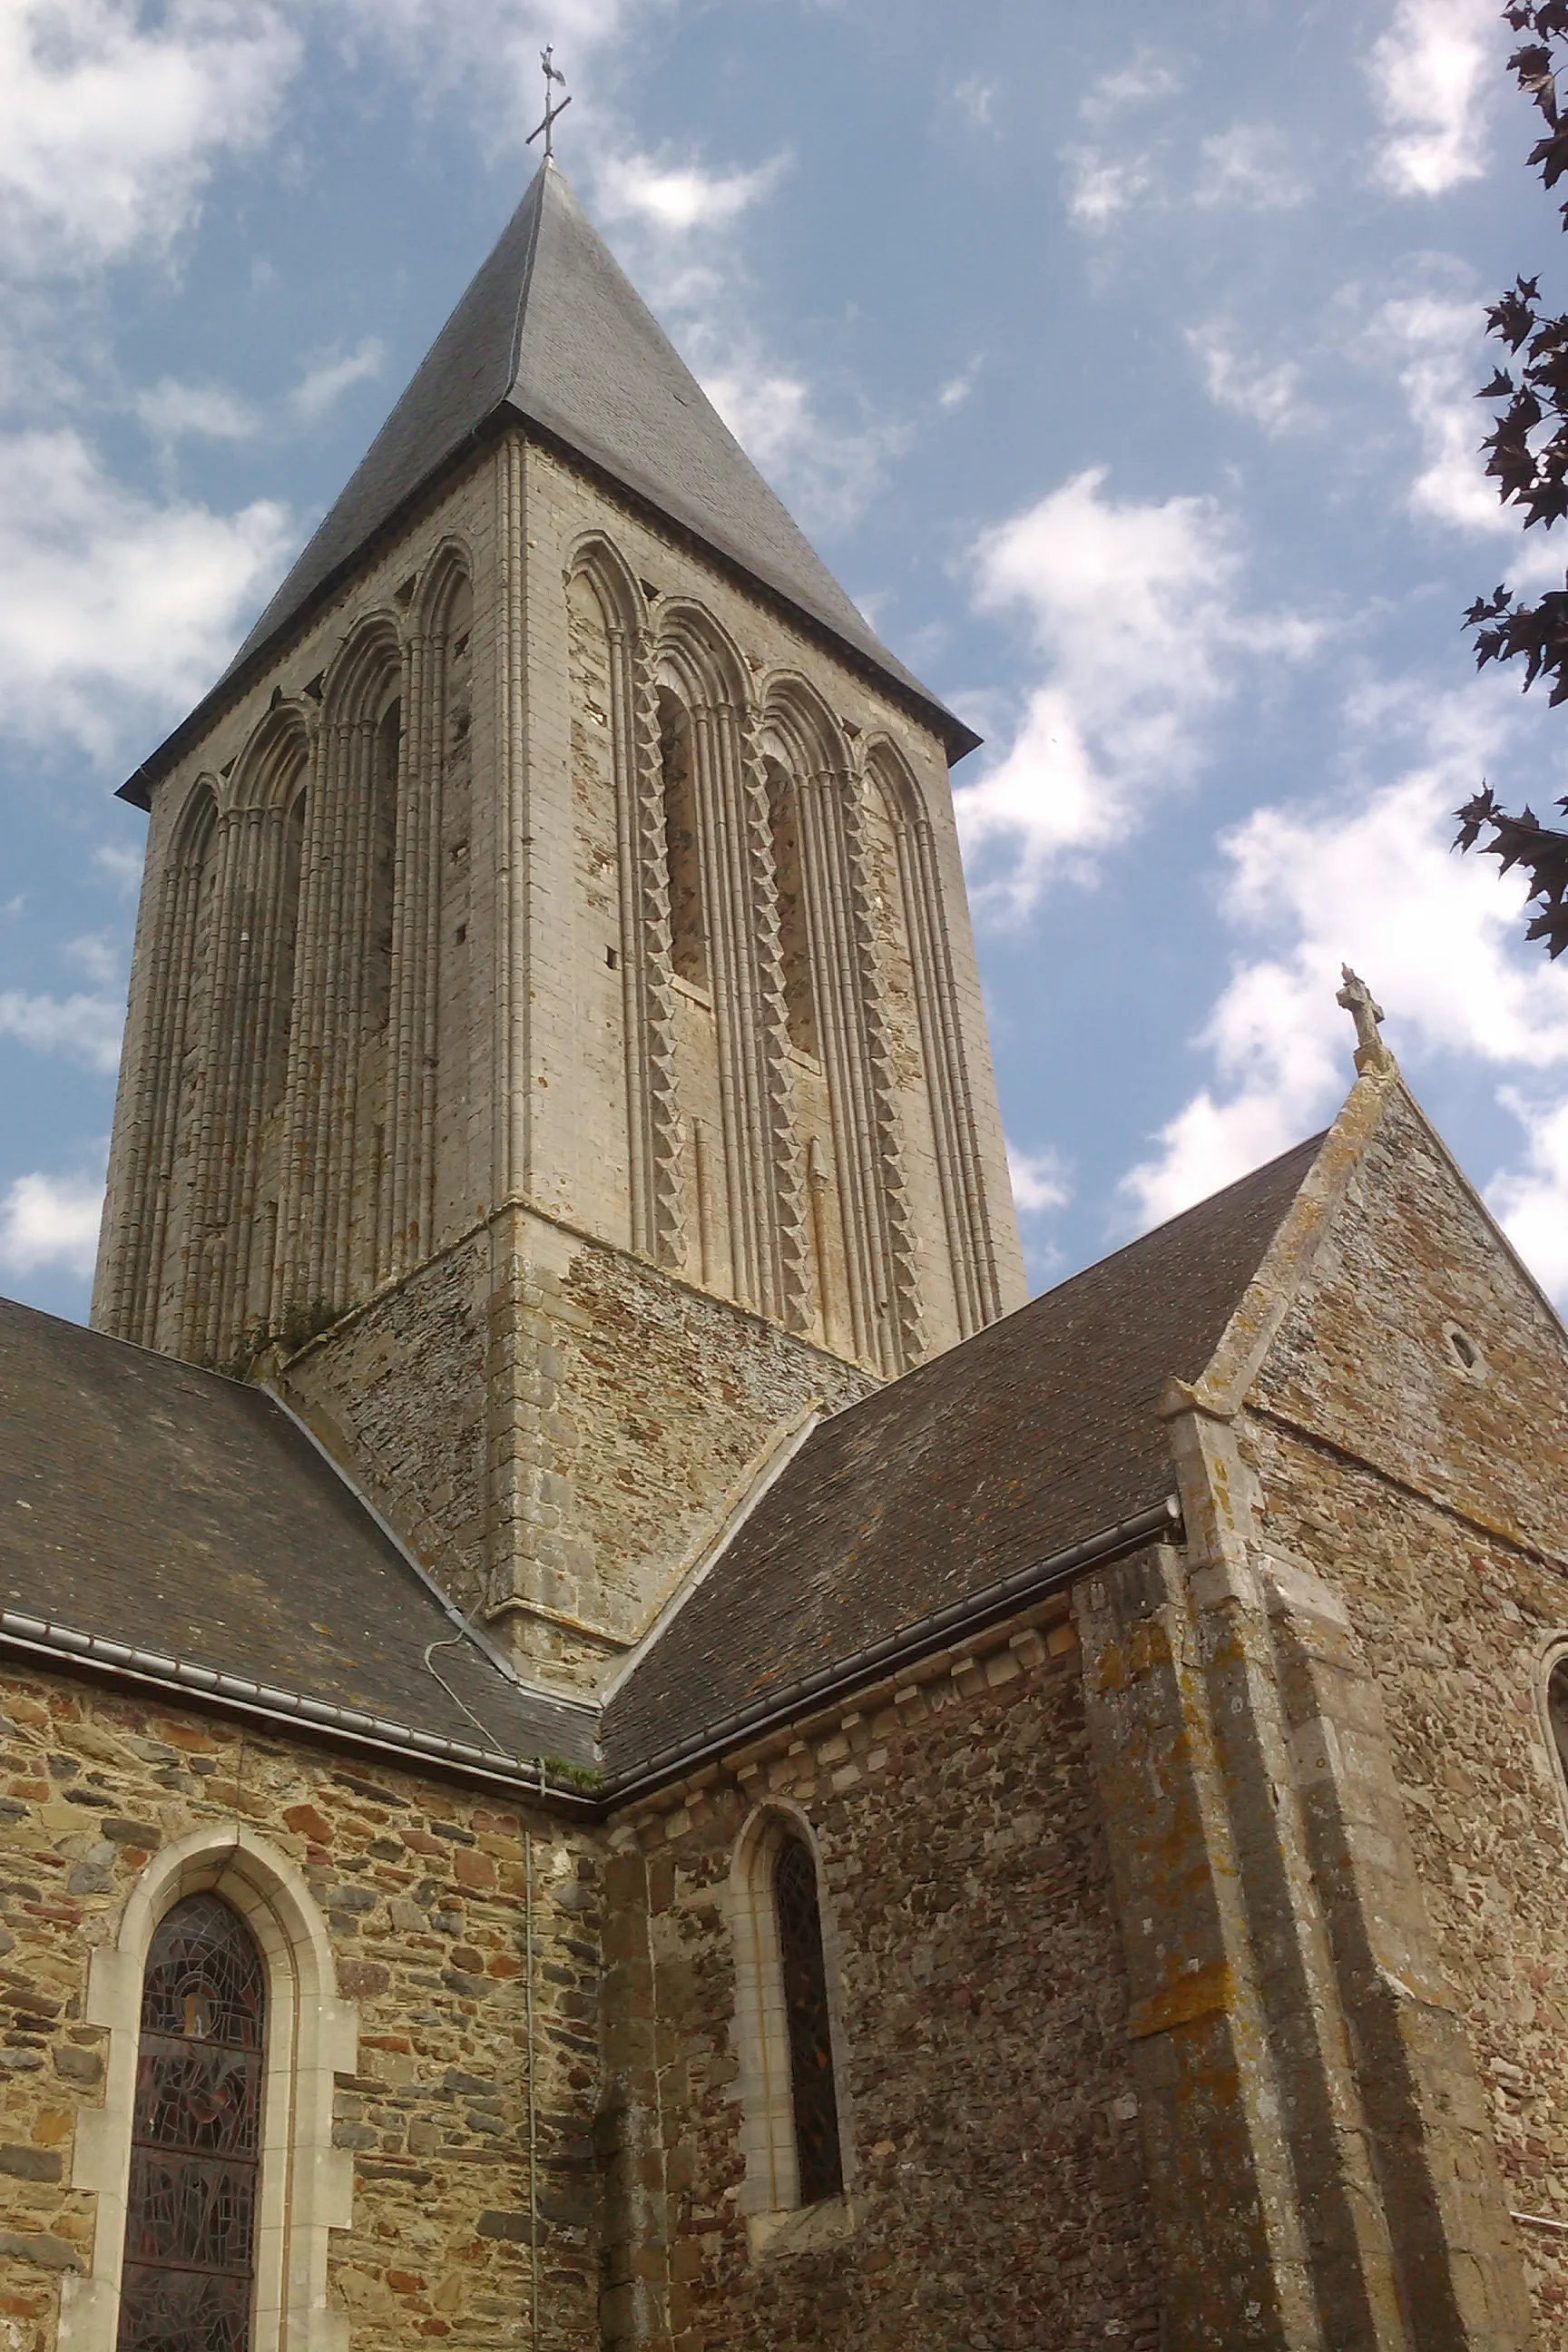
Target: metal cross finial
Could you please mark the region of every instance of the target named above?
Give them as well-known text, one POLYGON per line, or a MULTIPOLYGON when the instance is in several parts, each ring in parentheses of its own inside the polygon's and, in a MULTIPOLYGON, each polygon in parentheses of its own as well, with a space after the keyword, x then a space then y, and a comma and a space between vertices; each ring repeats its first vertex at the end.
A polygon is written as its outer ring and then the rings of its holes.
POLYGON ((570 93, 563 97, 558 105, 553 103, 552 83, 565 84, 565 75, 552 64, 553 49, 551 44, 541 52, 541 62, 545 79, 545 110, 542 121, 528 137, 526 143, 531 143, 542 133, 544 140, 544 157, 546 161, 552 160, 552 123, 572 101, 570 93))
POLYGON ((1381 1037, 1378 1025, 1384 1017, 1382 1006, 1376 1003, 1366 983, 1346 964, 1342 964, 1342 984, 1335 999, 1339 1005, 1352 1013, 1358 1040, 1354 1059, 1358 1074, 1394 1069, 1394 1057, 1381 1037))

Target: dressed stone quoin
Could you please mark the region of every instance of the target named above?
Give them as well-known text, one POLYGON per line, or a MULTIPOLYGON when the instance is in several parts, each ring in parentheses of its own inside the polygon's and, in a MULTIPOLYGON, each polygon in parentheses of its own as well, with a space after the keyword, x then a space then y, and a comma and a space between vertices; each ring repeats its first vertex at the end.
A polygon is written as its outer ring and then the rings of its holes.
POLYGON ((1027 1303, 947 784, 975 738, 869 629, 752 466, 584 215, 550 154, 344 492, 212 691, 122 789, 148 816, 147 858, 91 1330, 1 1304, 0 2331, 5 2352, 1076 2352, 1108 2342, 1146 2352, 1562 2352, 1568 2301, 1568 1337, 1406 1090, 1365 984, 1344 973, 1358 1075, 1331 1129, 1027 1303))

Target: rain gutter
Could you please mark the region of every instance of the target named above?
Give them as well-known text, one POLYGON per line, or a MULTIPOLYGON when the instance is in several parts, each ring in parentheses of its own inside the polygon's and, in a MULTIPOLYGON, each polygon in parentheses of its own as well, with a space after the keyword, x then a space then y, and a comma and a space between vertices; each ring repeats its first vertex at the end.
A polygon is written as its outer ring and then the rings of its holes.
POLYGON ((241 1715, 281 1727, 300 1727, 383 1755, 421 1760, 596 1819, 694 1770, 710 1759, 835 1703, 870 1684, 1070 1585, 1085 1570, 1108 1564, 1158 1541, 1181 1539, 1180 1503, 1173 1496, 1037 1560, 746 1706, 709 1720, 685 1738, 586 1791, 550 1780, 544 1759, 523 1759, 224 1672, 173 1655, 144 1650, 13 1611, 0 1611, 0 1645, 47 1660, 73 1663, 115 1680, 206 1699, 241 1715))
POLYGON ((0 1612, 0 1640, 6 1647, 54 1660, 68 1660, 116 1679, 210 1699, 247 1717, 283 1726, 300 1726, 390 1755, 425 1759, 583 1811, 594 1811, 597 1798, 550 1780, 542 1758, 536 1762, 427 1732, 389 1719, 241 1677, 174 1655, 137 1648, 8 1609, 0 1612))

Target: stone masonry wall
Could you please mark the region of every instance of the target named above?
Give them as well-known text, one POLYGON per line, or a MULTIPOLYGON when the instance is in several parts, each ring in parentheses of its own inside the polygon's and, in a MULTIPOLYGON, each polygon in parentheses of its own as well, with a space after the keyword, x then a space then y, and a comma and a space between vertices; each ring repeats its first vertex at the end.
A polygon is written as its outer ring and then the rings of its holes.
MULTIPOLYGON (((1266 1423, 1254 1427, 1255 1454, 1269 1500, 1268 1534, 1340 1590, 1381 1689, 1400 1790, 1443 1976, 1464 2020, 1489 2099, 1510 2209, 1568 2221, 1568 1843, 1534 1706, 1543 1635, 1568 1628, 1568 1577, 1401 1493, 1385 1482, 1266 1423)), ((1568 2233, 1522 2226, 1519 2232, 1534 2296, 1540 2343, 1556 2352, 1568 2348, 1568 2233)))
POLYGON ((376 1297, 292 1358, 273 1376, 279 1391, 464 1610, 482 1605, 487 1597, 486 1503, 487 1413, 485 1297, 489 1267, 486 1232, 482 1229, 376 1297))
MULTIPOLYGON (((605 938, 604 919, 579 890, 580 813, 573 793, 574 730, 582 730, 574 696, 565 578, 574 551, 590 533, 604 533, 639 583, 654 611, 688 603, 710 615, 739 651, 759 703, 778 677, 805 678, 845 723, 862 754, 879 740, 894 746, 914 779, 931 823, 979 1160, 990 1213, 1003 1310, 1020 1305, 1026 1295, 944 753, 931 729, 816 634, 800 626, 676 531, 552 452, 531 446, 526 454, 527 684, 529 788, 531 1198, 587 1233, 614 1237, 624 1230, 625 1138, 607 1126, 624 1118, 624 1096, 618 1085, 584 1083, 584 1037, 601 1016, 605 938)), ((938 1271, 949 1247, 929 1145, 912 1100, 903 1139, 929 1284, 927 1350, 956 1338, 949 1276, 938 1271)))
POLYGON ((0 1689, 0 2342, 7 2352, 53 2352, 60 2278, 90 2261, 95 2199, 69 2188, 77 2116, 103 2100, 105 2032, 83 2021, 89 1952, 108 1939, 150 1853, 204 1824, 248 1823, 300 1866, 328 1920, 342 1996, 358 2004, 359 2074, 338 2079, 334 2140, 354 2158, 353 2228, 333 2239, 328 2301, 349 2315, 353 2346, 530 2347, 523 1829, 532 1827, 543 2352, 586 2352, 597 2340, 591 2121, 596 2076, 597 1939, 601 1880, 593 1841, 470 1790, 240 1729, 232 1723, 64 1679, 9 1670, 0 1689))
POLYGON ((715 2352, 1061 2352, 1107 2341, 1152 2347, 1158 2339, 1157 2292, 1135 2104, 1126 2063, 1124 1970, 1109 1903, 1107 1855, 1088 1768, 1078 1654, 1071 1629, 1061 1622, 994 1642, 989 1655, 927 1661, 918 1681, 755 1756, 616 1824, 607 1873, 606 2080, 648 2084, 658 2108, 641 2143, 627 2150, 624 2112, 601 2123, 606 2177, 605 2340, 715 2352), (838 1954, 851 2137, 853 2233, 811 2251, 750 2252, 743 2211, 735 1968, 726 1902, 731 1859, 746 1818, 773 1794, 807 1814, 824 1858, 828 1934, 838 1954), (627 2216, 667 2200, 668 2269, 651 2279, 628 2241, 627 2216))
POLYGON ((289 1361, 279 1378, 282 1393, 464 1607, 484 1604, 496 1634, 561 1679, 589 1685, 605 1660, 637 1639, 746 1465, 816 1398, 832 1412, 874 1386, 870 1377, 753 1316, 524 1212, 506 1212, 446 1255, 386 1290, 289 1361))
MULTIPOLYGON (((1488 2087, 1510 2209, 1568 2222, 1568 1836, 1538 1706, 1545 1652, 1568 1627, 1568 1362, 1561 1330, 1408 1105, 1396 1097, 1315 1271, 1282 1329, 1257 1388, 1244 1443, 1259 1476, 1267 1542, 1321 1574, 1342 1596, 1381 1692, 1400 1792, 1442 1969, 1488 2087), (1467 1367, 1450 1338, 1456 1326, 1477 1358, 1467 1367)), ((1568 2231, 1519 2225, 1542 2347, 1568 2347, 1568 2231)))

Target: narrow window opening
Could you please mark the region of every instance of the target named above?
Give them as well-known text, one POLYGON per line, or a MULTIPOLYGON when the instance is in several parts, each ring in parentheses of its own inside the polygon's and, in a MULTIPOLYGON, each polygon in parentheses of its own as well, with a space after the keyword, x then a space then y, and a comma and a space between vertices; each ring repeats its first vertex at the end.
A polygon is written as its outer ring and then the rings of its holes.
POLYGON ((293 1024, 307 803, 306 791, 297 792, 285 816, 279 909, 276 936, 278 961, 275 990, 275 1011, 265 1070, 263 1113, 270 1116, 281 1102, 287 1079, 289 1040, 293 1024))
POLYGON ((369 1034, 374 1035, 386 1026, 390 1014, 398 780, 402 724, 401 701, 394 698, 384 714, 375 731, 371 885, 370 966, 367 1003, 369 1034))
POLYGON ((780 1846, 773 1867, 773 1891, 789 2047, 800 2204, 808 2206, 840 2195, 844 2185, 816 1862, 801 1839, 790 1836, 780 1846))
POLYGON ((700 843, 695 796, 689 720, 673 696, 660 697, 660 748, 669 898, 672 967, 678 977, 703 990, 710 985, 707 927, 702 883, 700 843))
POLYGON ((798 1050, 816 1057, 820 1048, 800 839, 798 795, 791 778, 780 765, 768 762, 769 806, 775 893, 788 1033, 791 1044, 798 1050))
POLYGON ((177 1903, 164 1916, 152 1940, 144 1972, 117 2352, 250 2352, 255 2242, 266 1992, 260 1956, 242 1919, 216 1895, 203 1893, 177 1903))

